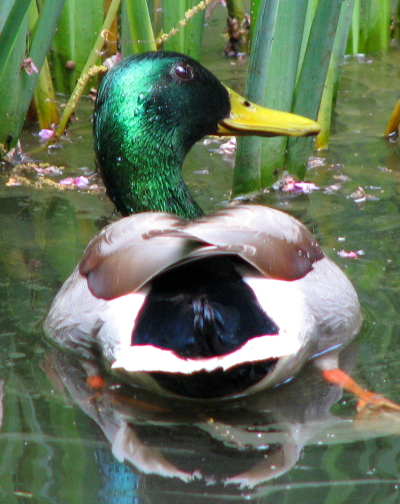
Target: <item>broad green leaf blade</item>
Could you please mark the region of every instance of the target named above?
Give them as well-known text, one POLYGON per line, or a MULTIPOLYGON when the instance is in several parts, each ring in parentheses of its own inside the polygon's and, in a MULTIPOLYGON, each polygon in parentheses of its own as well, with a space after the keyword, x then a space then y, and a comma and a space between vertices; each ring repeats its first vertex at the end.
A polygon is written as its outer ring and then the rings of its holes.
POLYGON ((80 77, 68 102, 64 109, 62 117, 56 131, 56 136, 60 137, 64 131, 71 115, 75 108, 85 86, 91 76, 96 74, 99 67, 93 68, 98 58, 99 53, 104 43, 102 32, 109 30, 119 9, 121 0, 112 0, 102 27, 88 57, 80 77))
POLYGON ((358 52, 371 54, 378 52, 388 50, 390 27, 390 0, 361 0, 360 11, 359 44, 358 52))
POLYGON ((10 17, 7 19, 0 37, 0 116, 2 119, 0 122, 0 143, 5 145, 7 149, 11 148, 16 143, 24 118, 21 119, 19 115, 19 106, 23 89, 21 77, 24 70, 20 68, 26 51, 26 34, 28 30, 28 16, 27 11, 29 7, 29 1, 23 15, 22 2, 17 0, 14 5, 17 9, 21 6, 21 17, 16 19, 12 10, 10 13, 10 17))
MULTIPOLYGON (((281 0, 279 4, 274 40, 271 50, 270 63, 268 69, 264 105, 269 108, 285 111, 291 111, 299 63, 301 45, 307 10, 308 0, 297 0, 296 4, 290 0, 281 0)), ((262 188, 269 186, 277 178, 275 174, 280 172, 284 164, 288 139, 286 136, 266 139, 261 139, 261 184, 262 188)))
POLYGON ((58 109, 55 102, 55 96, 49 65, 47 59, 46 59, 41 69, 36 87, 34 91, 34 97, 36 109, 38 115, 39 127, 41 129, 45 128, 50 129, 59 122, 60 116, 58 109))
MULTIPOLYGON (((274 28, 278 10, 279 0, 263 0, 260 5, 256 6, 257 13, 256 27, 254 33, 250 55, 248 75, 246 82, 245 95, 250 100, 261 105, 265 94, 268 67, 272 42, 274 37, 274 28)), ((261 139, 257 137, 239 138, 235 166, 232 193, 233 197, 243 194, 247 194, 261 190, 260 158, 261 154, 261 139)))
POLYGON ((201 55, 201 46, 203 34, 204 19, 205 13, 204 9, 197 12, 188 20, 184 26, 179 26, 179 22, 185 19, 185 14, 199 4, 199 0, 164 0, 163 4, 164 10, 164 16, 163 31, 165 35, 172 30, 179 27, 179 30, 171 36, 163 43, 163 49, 166 50, 181 52, 199 60, 201 55))
POLYGON ((332 113, 338 89, 344 57, 354 6, 354 0, 345 0, 342 5, 334 44, 326 80, 322 97, 321 104, 318 116, 318 121, 322 128, 320 133, 317 137, 317 149, 326 149, 328 146, 332 113))
MULTIPOLYGON (((301 70, 300 70, 292 112, 316 120, 324 87, 341 8, 342 0, 319 0, 315 13, 301 70)), ((300 177, 304 176, 306 164, 311 148, 312 138, 290 138, 288 142, 288 150, 286 160, 286 166, 290 172, 300 177)))
MULTIPOLYGON (((163 22, 163 33, 169 33, 173 29, 177 27, 179 22, 183 18, 186 11, 187 0, 163 0, 163 6, 164 13, 163 22)), ((184 30, 182 28, 173 36, 168 39, 163 45, 163 49, 173 51, 184 52, 185 46, 184 30)))
MULTIPOLYGON (((59 122, 60 115, 55 102, 55 95, 53 83, 47 58, 46 58, 40 71, 37 83, 34 92, 34 102, 40 129, 50 129, 59 122)), ((34 34, 36 29, 39 15, 37 4, 32 1, 29 11, 29 29, 31 34, 34 34)))
POLYGON ((74 14, 75 0, 66 0, 59 20, 58 27, 52 42, 52 47, 51 62, 53 70, 53 76, 56 88, 59 93, 66 94, 70 94, 75 84, 76 79, 74 70, 68 71, 66 67, 67 62, 75 62, 76 59, 75 50, 76 45, 74 23, 74 14))
POLYGON ((303 32, 303 36, 301 42, 300 53, 298 65, 298 75, 303 63, 305 53, 307 46, 316 8, 319 0, 308 0, 308 3, 304 23, 303 32))
POLYGON ((127 9, 128 9, 126 0, 121 3, 121 8, 120 31, 121 32, 120 49, 122 58, 124 58, 133 54, 134 54, 133 46, 131 40, 129 22, 127 9))
POLYGON ((346 53, 354 55, 359 53, 359 44, 360 22, 360 0, 355 0, 354 8, 348 41, 346 53))
POLYGON ((3 77, 7 70, 9 60, 16 45, 19 45, 20 34, 21 30, 25 25, 26 21, 25 17, 28 11, 31 1, 32 0, 16 0, 13 4, 10 2, 1 7, 2 15, 7 15, 5 20, 0 20, 2 27, 0 34, 0 82, 2 82, 3 77), (12 7, 9 9, 5 9, 8 4, 12 7))
MULTIPOLYGON (((29 56, 40 71, 43 64, 50 46, 65 0, 46 0, 40 13, 30 50, 29 56)), ((30 76, 25 73, 22 75, 23 87, 23 93, 21 106, 20 110, 24 118, 30 102, 38 79, 38 74, 34 73, 30 76)))
POLYGON ((131 40, 134 53, 138 53, 157 50, 149 12, 146 0, 125 0, 126 14, 127 14, 131 40))
MULTIPOLYGON (((184 33, 185 43, 184 52, 194 59, 199 60, 201 59, 201 48, 203 36, 204 28, 205 10, 203 9, 196 13, 192 18, 188 20, 187 25, 181 28, 184 33)), ((188 9, 195 7, 199 2, 198 0, 192 0, 187 2, 188 9)))
POLYGON ((57 92, 65 94, 71 94, 87 60, 89 54, 99 34, 103 22, 104 12, 104 0, 92 0, 88 2, 76 0, 67 0, 62 11, 57 29, 52 44, 53 49, 52 56, 52 62, 55 85, 57 92))
MULTIPOLYGON (((19 6, 26 7, 26 3, 21 2, 15 3, 13 8, 10 12, 10 17, 5 24, 4 30, 12 32, 12 28, 17 31, 17 35, 10 36, 13 42, 11 47, 1 53, 0 57, 2 73, 0 77, 0 91, 2 95, 0 106, 0 116, 6 119, 0 122, 0 141, 9 147, 15 144, 19 136, 38 78, 38 73, 26 71, 31 68, 28 64, 26 69, 22 67, 23 57, 25 53, 26 36, 28 32, 28 22, 27 9, 24 10, 25 14, 22 21, 14 16, 14 8, 19 6), (9 19, 15 24, 9 28, 9 19)), ((34 34, 30 50, 26 57, 31 58, 33 64, 39 71, 42 66, 60 15, 64 0, 45 0, 34 34)), ((6 39, 2 43, 7 44, 6 39)))

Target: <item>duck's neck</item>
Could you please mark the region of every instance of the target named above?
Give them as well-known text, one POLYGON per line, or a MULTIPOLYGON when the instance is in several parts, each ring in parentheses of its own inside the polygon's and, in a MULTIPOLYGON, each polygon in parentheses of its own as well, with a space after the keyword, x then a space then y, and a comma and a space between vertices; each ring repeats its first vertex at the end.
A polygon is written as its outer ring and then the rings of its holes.
POLYGON ((182 146, 176 147, 176 142, 170 132, 161 127, 155 138, 153 132, 148 130, 141 131, 135 130, 137 134, 131 133, 134 129, 126 128, 120 134, 118 128, 103 128, 101 136, 95 137, 95 146, 101 173, 107 187, 108 194, 114 203, 118 211, 124 215, 146 211, 154 211, 169 212, 188 219, 193 219, 204 214, 191 195, 182 177, 181 168, 188 149, 182 146))

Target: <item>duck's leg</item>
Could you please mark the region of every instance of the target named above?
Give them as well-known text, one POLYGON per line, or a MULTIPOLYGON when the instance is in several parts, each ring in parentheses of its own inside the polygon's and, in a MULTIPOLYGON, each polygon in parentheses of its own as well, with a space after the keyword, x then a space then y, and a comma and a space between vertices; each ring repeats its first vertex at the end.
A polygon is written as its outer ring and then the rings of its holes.
POLYGON ((328 369, 322 371, 322 377, 328 382, 339 386, 345 390, 352 393, 358 398, 357 411, 360 412, 364 412, 369 409, 373 409, 376 410, 381 409, 395 411, 400 411, 400 405, 389 400, 383 396, 374 392, 362 388, 345 372, 338 368, 336 369, 328 369))
POLYGON ((374 392, 365 389, 358 385, 349 375, 349 374, 339 368, 338 357, 338 352, 327 353, 316 358, 315 363, 322 373, 322 377, 328 382, 336 385, 353 394, 358 398, 357 411, 360 413, 366 413, 372 410, 378 411, 379 410, 393 411, 400 412, 400 405, 389 400, 383 396, 374 392))

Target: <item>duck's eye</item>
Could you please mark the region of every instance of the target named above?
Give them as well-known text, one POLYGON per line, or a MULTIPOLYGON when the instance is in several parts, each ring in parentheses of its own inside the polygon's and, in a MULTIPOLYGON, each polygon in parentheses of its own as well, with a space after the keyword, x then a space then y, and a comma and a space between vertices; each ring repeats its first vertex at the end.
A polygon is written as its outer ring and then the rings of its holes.
POLYGON ((192 79, 194 74, 193 69, 190 65, 186 64, 180 64, 175 67, 175 75, 179 78, 183 80, 188 80, 192 79))

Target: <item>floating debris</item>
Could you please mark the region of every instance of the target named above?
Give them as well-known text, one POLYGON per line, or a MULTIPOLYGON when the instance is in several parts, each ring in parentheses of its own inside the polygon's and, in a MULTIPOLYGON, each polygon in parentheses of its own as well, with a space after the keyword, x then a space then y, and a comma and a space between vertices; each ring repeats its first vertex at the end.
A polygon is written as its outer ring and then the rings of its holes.
POLYGON ((211 174, 209 170, 207 169, 209 168, 204 168, 206 169, 197 170, 193 171, 194 174, 199 175, 209 175, 211 174))
POLYGON ((219 139, 216 137, 208 137, 203 140, 203 145, 206 146, 210 145, 211 144, 217 144, 219 143, 219 139))
POLYGON ((23 184, 19 177, 16 177, 10 176, 5 185, 9 187, 22 186, 23 184))
POLYGON ((11 164, 14 165, 25 163, 33 162, 33 159, 27 153, 23 151, 20 141, 18 141, 15 148, 12 149, 7 153, 6 157, 6 161, 11 164))
POLYGON ((344 250, 340 250, 342 251, 337 252, 338 256, 342 258, 347 258, 356 259, 360 256, 364 255, 366 253, 362 250, 354 251, 350 251, 348 252, 344 250))
POLYGON ((299 193, 309 193, 320 189, 317 185, 311 182, 305 182, 301 181, 299 182, 295 182, 294 185, 294 192, 299 193))
POLYGON ((46 141, 54 137, 54 130, 50 129, 44 129, 46 128, 42 129, 41 129, 38 134, 40 141, 46 141))
POLYGON ((341 182, 347 182, 351 180, 352 179, 348 176, 343 174, 338 174, 340 175, 333 175, 333 177, 335 180, 339 180, 341 182))
POLYGON ((354 200, 354 202, 358 204, 363 203, 364 203, 368 200, 369 201, 377 201, 380 199, 377 197, 366 193, 363 187, 359 186, 357 190, 352 193, 351 193, 349 197, 354 200))
POLYGON ((320 189, 315 183, 309 182, 299 181, 296 177, 291 175, 286 171, 284 171, 282 177, 272 185, 272 189, 279 190, 283 192, 299 194, 302 193, 310 193, 316 190, 320 189))
POLYGON ((329 170, 337 170, 345 168, 343 167, 345 166, 341 163, 333 163, 335 164, 330 164, 328 167, 329 170))
POLYGON ((59 183, 60 185, 69 186, 73 186, 79 189, 88 187, 90 182, 89 183, 89 178, 84 176, 79 176, 77 177, 70 177, 60 180, 59 183))
POLYGON ((234 154, 236 151, 237 146, 236 137, 231 137, 228 141, 220 145, 218 149, 215 152, 222 154, 234 154))
POLYGON ((34 493, 16 490, 14 492, 13 490, 13 495, 17 497, 28 499, 30 499, 34 497, 34 493))
POLYGON ((43 177, 36 181, 33 181, 21 175, 10 175, 5 185, 9 187, 22 186, 31 186, 41 188, 45 186, 49 187, 57 187, 59 184, 53 180, 49 179, 50 178, 43 177))
POLYGON ((362 187, 358 187, 358 189, 352 193, 351 193, 349 197, 355 201, 357 203, 365 202, 366 200, 366 194, 363 188, 362 187))
POLYGON ((332 184, 330 185, 325 187, 324 190, 324 194, 332 194, 337 192, 341 190, 342 188, 343 187, 339 184, 332 184))
POLYGON ((61 175, 65 167, 61 166, 50 165, 49 163, 43 163, 28 162, 24 163, 21 163, 14 166, 10 173, 10 178, 23 174, 25 172, 30 172, 40 176, 47 175, 61 175))
POLYGON ((272 187, 275 189, 279 189, 284 192, 301 193, 309 193, 316 190, 320 190, 318 186, 311 182, 298 181, 294 176, 288 175, 285 176, 272 187))
POLYGON ((307 167, 308 168, 310 169, 318 167, 326 165, 325 164, 325 158, 315 156, 311 156, 308 160, 307 167))
POLYGON ((90 184, 90 180, 94 175, 90 177, 83 176, 66 178, 58 182, 47 177, 43 176, 36 180, 32 180, 22 175, 13 173, 9 177, 5 184, 7 187, 30 186, 38 188, 51 187, 60 190, 85 190, 86 192, 99 193, 105 192, 105 187, 96 183, 90 184))

